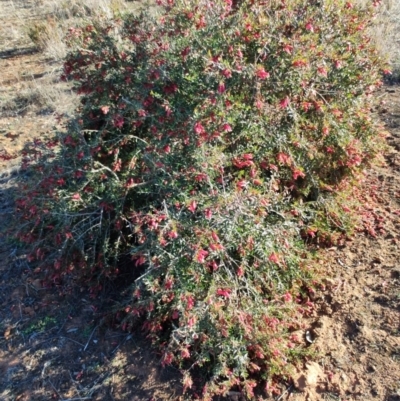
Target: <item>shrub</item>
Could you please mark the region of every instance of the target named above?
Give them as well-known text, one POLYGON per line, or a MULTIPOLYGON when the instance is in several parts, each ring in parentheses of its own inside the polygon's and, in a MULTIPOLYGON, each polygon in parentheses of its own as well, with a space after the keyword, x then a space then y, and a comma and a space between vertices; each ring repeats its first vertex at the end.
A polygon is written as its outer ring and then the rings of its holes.
POLYGON ((68 122, 66 131, 48 142, 37 141, 26 147, 24 165, 37 180, 20 183, 22 194, 18 202, 18 238, 32 247, 29 257, 38 271, 46 272, 49 286, 71 275, 87 285, 95 297, 105 280, 117 277, 123 262, 132 272, 132 282, 119 301, 117 317, 123 329, 132 330, 140 321, 150 338, 162 348, 162 365, 177 363, 184 373, 184 389, 201 390, 204 398, 238 388, 251 398, 256 391, 276 392, 276 375, 289 375, 299 356, 307 352, 296 332, 302 325, 302 317, 313 313, 315 261, 306 248, 309 243, 329 244, 346 235, 352 219, 347 206, 349 185, 379 150, 379 132, 371 117, 369 104, 373 91, 381 85, 381 74, 385 67, 365 32, 374 12, 340 0, 306 0, 255 2, 250 0, 180 1, 168 1, 161 17, 126 15, 117 20, 71 29, 67 38, 71 50, 64 65, 64 79, 71 79, 82 96, 76 119, 68 122))

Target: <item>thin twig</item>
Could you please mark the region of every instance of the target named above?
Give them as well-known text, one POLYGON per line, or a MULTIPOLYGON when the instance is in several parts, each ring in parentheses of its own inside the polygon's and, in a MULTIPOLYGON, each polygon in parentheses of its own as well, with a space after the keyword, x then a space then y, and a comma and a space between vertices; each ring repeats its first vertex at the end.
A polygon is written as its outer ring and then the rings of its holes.
POLYGON ((83 351, 87 351, 86 350, 93 335, 95 331, 98 327, 97 325, 93 330, 83 350, 83 351))
POLYGON ((125 344, 125 342, 126 342, 132 338, 132 335, 130 334, 128 334, 124 340, 118 345, 117 345, 115 349, 109 354, 112 355, 119 349, 121 345, 125 344))
POLYGON ((66 339, 71 341, 83 347, 84 347, 84 344, 81 343, 68 337, 62 336, 59 337, 65 339, 66 339))
POLYGON ((68 315, 64 322, 60 328, 57 333, 57 335, 60 334, 60 333, 68 320, 70 314, 72 310, 71 308, 69 313, 68 311, 68 315))
POLYGON ((276 399, 275 401, 281 401, 286 394, 291 392, 292 388, 293 388, 293 384, 291 385, 277 398, 276 399))
POLYGON ((50 379, 47 379, 53 389, 61 401, 62 398, 60 394, 57 390, 53 384, 50 379))
POLYGON ((117 174, 112 170, 108 167, 97 161, 96 161, 93 163, 100 166, 100 169, 96 170, 92 170, 89 172, 94 173, 101 171, 102 170, 106 170, 110 172, 116 179, 118 182, 119 180, 119 178, 117 174))
POLYGON ((114 373, 114 372, 112 369, 111 371, 107 371, 100 374, 95 380, 85 387, 82 391, 85 391, 88 395, 92 395, 98 388, 102 386, 104 382, 110 375, 114 373), (98 383, 103 382, 100 384, 98 383))

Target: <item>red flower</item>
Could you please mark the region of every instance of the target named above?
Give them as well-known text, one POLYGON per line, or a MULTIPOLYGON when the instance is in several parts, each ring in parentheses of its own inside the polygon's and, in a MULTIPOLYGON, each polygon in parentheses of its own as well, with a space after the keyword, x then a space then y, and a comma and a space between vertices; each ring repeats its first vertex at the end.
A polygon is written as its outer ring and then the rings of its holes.
POLYGON ((80 201, 81 199, 81 197, 79 193, 74 193, 76 194, 72 195, 71 199, 75 201, 80 201))
POLYGON ((207 209, 203 212, 205 213, 205 218, 208 220, 210 220, 212 216, 212 212, 211 209, 207 209))
POLYGON ((140 255, 139 258, 137 258, 135 262, 135 266, 139 266, 144 264, 146 262, 146 258, 142 255, 140 255))
POLYGON ((197 252, 196 259, 198 263, 203 263, 205 262, 205 258, 208 256, 209 252, 203 249, 201 249, 197 252))
POLYGON ((337 109, 333 109, 332 112, 333 115, 338 118, 341 118, 343 115, 342 111, 341 111, 337 109))
POLYGON ((318 67, 317 72, 318 70, 318 74, 323 75, 321 76, 327 77, 328 73, 325 67, 318 67))
POLYGON ((192 212, 193 213, 194 213, 197 207, 197 202, 194 200, 192 200, 189 205, 188 208, 188 210, 192 212))
POLYGON ((301 171, 302 170, 296 168, 293 172, 293 179, 296 180, 300 177, 303 178, 305 177, 305 173, 301 171))
POLYGON ((226 88, 224 83, 222 81, 220 84, 219 82, 218 89, 218 93, 222 94, 223 93, 225 92, 226 88))
POLYGON ((166 279, 164 285, 165 289, 170 290, 173 286, 174 282, 173 278, 170 277, 166 279))
POLYGON ((110 107, 108 106, 103 106, 99 108, 101 109, 99 110, 101 110, 103 114, 107 114, 109 111, 110 107))
POLYGON ((233 159, 232 160, 232 164, 238 168, 242 168, 252 166, 254 164, 251 160, 247 159, 248 160, 243 160, 235 158, 233 159))
POLYGON ((270 73, 266 71, 265 70, 262 66, 261 68, 258 68, 256 72, 256 76, 261 79, 263 80, 269 77, 270 75, 270 73))
POLYGON ((131 177, 127 179, 125 186, 126 188, 130 188, 134 186, 135 182, 133 178, 131 177))
POLYGON ((287 108, 290 102, 290 98, 287 96, 279 102, 279 105, 282 109, 287 108))
POLYGON ((225 0, 225 2, 228 8, 231 8, 232 4, 232 0, 225 0))
POLYGON ((279 263, 279 256, 274 252, 272 253, 271 254, 268 259, 270 261, 277 264, 279 263))
POLYGON ((165 86, 163 90, 165 94, 172 94, 176 92, 177 92, 178 88, 177 84, 173 83, 170 84, 165 86))
POLYGON ((232 131, 232 127, 227 123, 224 123, 222 127, 223 131, 227 132, 231 132, 232 131))
POLYGON ((259 110, 261 110, 262 109, 264 105, 262 101, 261 100, 257 100, 255 103, 255 107, 259 110))
POLYGON ((116 114, 113 118, 113 125, 117 128, 122 128, 124 124, 124 119, 122 115, 118 114, 116 114))
POLYGON ((220 288, 216 290, 218 291, 216 292, 218 296, 221 296, 229 298, 230 294, 231 294, 232 290, 227 288, 228 289, 224 289, 220 288))
POLYGON ((196 28, 199 29, 204 28, 206 26, 205 17, 203 16, 201 16, 199 20, 196 24, 196 28))
POLYGON ((282 164, 289 165, 291 164, 291 159, 290 155, 288 155, 282 152, 279 152, 277 156, 277 161, 282 164))
POLYGON ((307 30, 311 32, 314 32, 314 28, 311 22, 308 22, 305 27, 306 29, 307 30))
POLYGON ((195 176, 195 180, 198 182, 207 181, 208 177, 207 174, 203 173, 200 173, 195 176))
POLYGON ((166 353, 165 353, 162 359, 161 365, 164 367, 164 366, 169 365, 173 362, 174 357, 172 353, 168 352, 166 353))
POLYGON ((236 187, 240 190, 244 189, 246 187, 247 183, 243 178, 242 180, 240 180, 236 183, 236 187))
POLYGON ((288 292, 286 292, 283 296, 284 301, 286 302, 290 302, 292 301, 292 297, 290 293, 288 292))
POLYGON ((175 231, 171 231, 167 234, 170 239, 176 239, 178 237, 178 233, 175 231))
POLYGON ((289 54, 291 54, 293 50, 293 46, 288 44, 285 44, 283 48, 283 51, 289 54))
POLYGON ((194 297, 192 295, 188 295, 187 297, 186 295, 187 309, 190 310, 193 308, 193 307, 195 303, 194 297))
POLYGON ((214 271, 218 270, 218 266, 219 267, 215 260, 213 260, 210 264, 209 266, 213 269, 211 270, 214 271))
POLYGON ((212 251, 219 251, 224 250, 224 247, 220 244, 214 243, 210 243, 209 246, 212 251))
POLYGON ((183 348, 181 351, 181 357, 185 359, 185 358, 189 358, 190 357, 190 353, 188 349, 189 348, 183 348))
POLYGON ((201 134, 205 133, 205 130, 203 126, 200 122, 196 122, 194 126, 194 130, 196 134, 201 134))
POLYGON ((181 53, 182 56, 185 60, 186 56, 190 53, 190 47, 186 47, 181 53))
POLYGON ((222 75, 227 78, 233 77, 232 76, 232 74, 231 70, 227 69, 225 69, 222 71, 222 75))
POLYGON ((220 240, 217 234, 217 233, 214 232, 213 231, 211 235, 214 241, 219 242, 220 240))
POLYGON ((307 235, 311 238, 315 238, 316 235, 318 230, 317 229, 309 228, 307 230, 307 235))
POLYGON ((342 62, 339 60, 335 60, 334 63, 336 69, 340 69, 342 66, 342 62))
POLYGON ((303 60, 296 60, 292 62, 292 66, 295 67, 304 67, 308 65, 307 61, 303 60))

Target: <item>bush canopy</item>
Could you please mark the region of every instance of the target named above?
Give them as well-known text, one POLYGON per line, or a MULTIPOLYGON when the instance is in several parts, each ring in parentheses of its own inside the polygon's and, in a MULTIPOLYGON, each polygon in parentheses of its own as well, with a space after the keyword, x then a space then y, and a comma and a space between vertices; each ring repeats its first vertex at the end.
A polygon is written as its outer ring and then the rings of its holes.
POLYGON ((375 11, 341 0, 242 1, 218 0, 160 0, 160 16, 128 14, 70 30, 67 39, 70 51, 65 62, 63 79, 72 80, 81 100, 74 119, 68 120, 65 131, 56 133, 51 141, 36 140, 25 149, 23 167, 31 173, 30 181, 20 180, 21 195, 17 202, 17 238, 32 248, 28 256, 39 273, 45 273, 48 285, 61 283, 68 277, 74 277, 76 285, 85 286, 96 297, 105 281, 129 272, 127 286, 114 309, 119 323, 125 331, 141 326, 162 351, 162 365, 177 364, 183 371, 183 386, 206 398, 236 388, 248 396, 278 391, 276 377, 289 377, 300 356, 309 353, 300 334, 305 316, 313 314, 316 264, 309 250, 310 244, 326 245, 345 237, 351 222, 349 189, 354 179, 380 150, 380 135, 370 113, 372 92, 380 86, 385 66, 366 33, 375 11))

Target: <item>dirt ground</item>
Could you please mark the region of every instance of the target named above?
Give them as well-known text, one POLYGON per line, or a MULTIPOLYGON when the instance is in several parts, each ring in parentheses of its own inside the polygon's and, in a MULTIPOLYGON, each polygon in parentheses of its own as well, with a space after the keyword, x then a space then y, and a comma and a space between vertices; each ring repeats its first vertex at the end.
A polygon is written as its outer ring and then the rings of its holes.
POLYGON ((310 330, 315 340, 312 345, 319 354, 319 358, 305 366, 303 371, 299 372, 294 384, 295 390, 303 390, 301 394, 295 394, 289 399, 298 401, 309 400, 380 400, 393 401, 400 400, 400 197, 400 86, 388 86, 384 89, 383 98, 387 105, 380 108, 380 117, 391 134, 387 139, 389 145, 384 164, 367 172, 367 177, 361 188, 365 198, 366 224, 377 232, 376 238, 364 232, 359 233, 343 247, 327 250, 327 290, 317 295, 319 307, 316 319, 310 323, 310 330))
MULTIPOLYGON (((113 300, 113 288, 106 289, 100 300, 93 300, 80 293, 66 295, 65 288, 43 289, 40 280, 32 273, 21 251, 6 242, 5 230, 12 217, 12 200, 18 160, 0 160, 0 400, 9 401, 48 400, 99 400, 106 401, 181 400, 180 372, 172 368, 161 369, 160 356, 150 350, 147 342, 138 335, 129 335, 101 324, 106 307, 113 300)), ((365 199, 365 224, 377 231, 375 237, 361 231, 343 247, 336 247, 325 251, 326 291, 316 294, 317 312, 309 322, 309 345, 317 352, 317 357, 303 366, 291 384, 282 383, 282 394, 274 400, 313 401, 377 400, 394 401, 400 399, 400 86, 386 86, 381 95, 386 104, 380 107, 379 114, 390 134, 384 163, 368 172, 361 190, 365 199)), ((43 18, 36 7, 37 1, 0 0, 0 155, 13 155, 22 149, 23 144, 34 136, 44 136, 55 124, 57 114, 71 112, 74 102, 69 88, 57 80, 61 65, 37 50, 24 32, 16 30, 16 25, 43 18)), ((229 398, 236 401, 242 398, 233 392, 229 398)))

